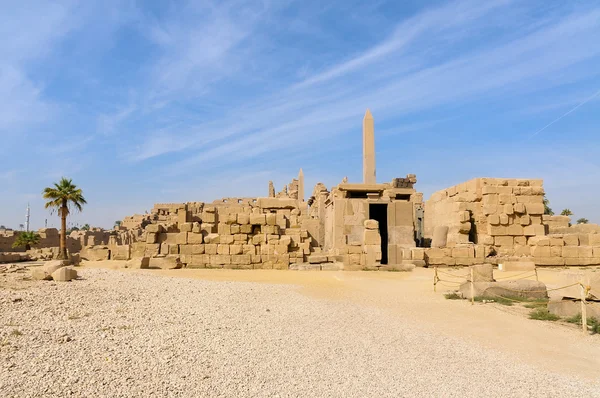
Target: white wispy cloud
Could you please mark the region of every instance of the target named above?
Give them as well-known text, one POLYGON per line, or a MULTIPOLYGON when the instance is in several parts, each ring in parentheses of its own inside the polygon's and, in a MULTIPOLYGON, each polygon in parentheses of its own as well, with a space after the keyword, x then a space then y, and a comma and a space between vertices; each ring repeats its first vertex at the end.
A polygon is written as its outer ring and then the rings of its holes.
MULTIPOLYGON (((308 147, 323 134, 330 136, 343 133, 356 124, 367 106, 373 109, 379 121, 448 104, 476 101, 480 96, 493 97, 519 95, 560 85, 563 81, 560 76, 570 79, 577 78, 572 74, 562 74, 574 65, 597 58, 600 54, 595 38, 600 32, 600 9, 578 10, 539 22, 534 29, 528 25, 507 34, 504 40, 496 40, 490 45, 478 45, 470 52, 453 52, 446 47, 448 35, 453 36, 459 46, 470 37, 463 32, 474 32, 484 37, 491 15, 495 17, 494 26, 503 24, 522 26, 513 21, 515 11, 507 13, 506 20, 498 18, 512 2, 506 1, 485 2, 459 1, 415 16, 399 24, 391 36, 351 58, 283 89, 225 112, 223 116, 197 124, 179 125, 174 128, 166 126, 150 135, 134 159, 142 160, 172 152, 196 150, 196 154, 184 155, 183 159, 170 167, 170 171, 184 170, 188 167, 210 161, 219 163, 253 157, 276 150, 308 147), (547 79, 555 73, 559 78, 547 79)), ((195 76, 192 70, 186 69, 185 76, 195 76)))

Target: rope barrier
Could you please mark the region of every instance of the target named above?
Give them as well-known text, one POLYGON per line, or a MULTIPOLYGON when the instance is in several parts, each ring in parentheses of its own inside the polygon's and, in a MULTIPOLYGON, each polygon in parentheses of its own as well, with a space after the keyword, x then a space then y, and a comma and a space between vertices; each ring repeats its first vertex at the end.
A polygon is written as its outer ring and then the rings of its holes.
POLYGON ((530 273, 534 273, 530 276, 535 276, 535 271, 526 271, 519 274, 510 276, 495 278, 493 278, 497 280, 510 279, 514 278, 530 273))
POLYGON ((467 277, 465 276, 460 275, 456 275, 442 271, 438 270, 438 274, 441 274, 449 276, 455 278, 463 279, 467 279, 467 277))

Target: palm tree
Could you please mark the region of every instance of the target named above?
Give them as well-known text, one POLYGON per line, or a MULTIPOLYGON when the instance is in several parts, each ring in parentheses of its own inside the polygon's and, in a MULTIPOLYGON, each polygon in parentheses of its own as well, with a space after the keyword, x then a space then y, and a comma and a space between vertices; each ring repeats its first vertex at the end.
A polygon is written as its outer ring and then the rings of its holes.
POLYGON ((122 223, 122 221, 118 220, 119 221, 115 221, 114 226, 117 229, 119 229, 122 223))
POLYGON ((581 218, 577 220, 577 224, 586 224, 590 221, 589 220, 585 218, 581 218))
POLYGON ((86 223, 87 224, 84 224, 81 228, 81 230, 87 231, 90 230, 90 225, 86 223))
POLYGON ((40 237, 36 232, 22 232, 18 234, 12 246, 13 248, 22 247, 24 246, 26 250, 30 250, 32 245, 38 244, 40 240, 40 237))
POLYGON ((70 213, 70 206, 73 206, 77 211, 82 211, 83 205, 87 203, 83 195, 82 190, 72 183, 72 179, 67 179, 63 177, 58 183, 54 183, 54 187, 48 187, 43 190, 43 198, 48 200, 45 205, 45 208, 49 208, 56 209, 61 219, 60 252, 59 258, 64 259, 68 259, 66 240, 67 224, 67 217, 70 213))
POLYGON ((572 216, 573 214, 571 210, 567 208, 567 209, 562 210, 561 215, 564 216, 572 216))
POLYGON ((549 201, 545 196, 543 200, 544 208, 544 214, 547 215, 554 215, 554 213, 550 207, 549 206, 550 201, 549 201))

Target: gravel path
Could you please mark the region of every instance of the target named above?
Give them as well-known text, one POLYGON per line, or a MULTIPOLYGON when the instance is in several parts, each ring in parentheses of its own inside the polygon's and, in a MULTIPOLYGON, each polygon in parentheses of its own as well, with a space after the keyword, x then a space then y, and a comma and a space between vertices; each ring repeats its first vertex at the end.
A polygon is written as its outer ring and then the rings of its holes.
POLYGON ((69 396, 92 397, 183 397, 214 396, 405 397, 482 397, 568 397, 577 396, 600 397, 600 385, 537 369, 515 358, 424 327, 415 321, 407 321, 385 311, 353 303, 313 298, 300 294, 295 286, 237 282, 217 282, 97 269, 84 269, 79 272, 84 279, 69 283, 39 282, 24 290, 0 288, 0 397, 56 397, 69 396))

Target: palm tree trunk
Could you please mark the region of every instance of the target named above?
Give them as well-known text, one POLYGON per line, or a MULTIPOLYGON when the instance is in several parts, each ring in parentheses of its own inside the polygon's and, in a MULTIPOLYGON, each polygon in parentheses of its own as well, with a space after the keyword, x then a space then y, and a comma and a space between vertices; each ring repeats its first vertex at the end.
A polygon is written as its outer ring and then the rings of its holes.
POLYGON ((63 204, 61 210, 61 224, 60 247, 60 258, 66 260, 68 259, 66 244, 67 216, 67 212, 68 208, 67 207, 66 200, 63 200, 63 204))

